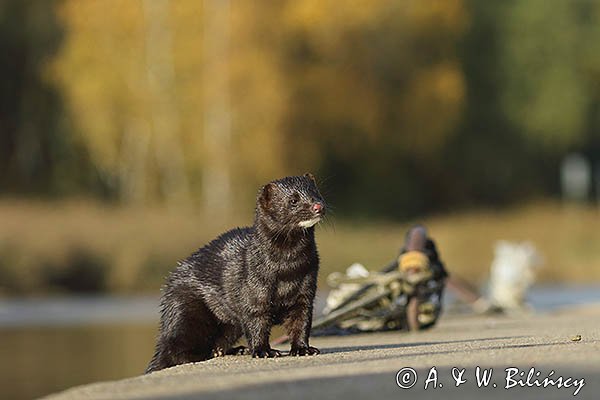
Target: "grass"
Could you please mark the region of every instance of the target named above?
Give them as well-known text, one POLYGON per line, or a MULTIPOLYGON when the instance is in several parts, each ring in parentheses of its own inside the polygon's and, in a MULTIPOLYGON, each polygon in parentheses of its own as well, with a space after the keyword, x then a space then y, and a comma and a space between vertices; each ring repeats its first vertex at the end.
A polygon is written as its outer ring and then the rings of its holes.
MULTIPOLYGON (((166 209, 111 207, 84 201, 48 203, 4 199, 0 203, 0 295, 66 292, 157 292, 164 277, 174 266, 177 260, 183 258, 223 231, 237 225, 248 225, 252 216, 217 218, 188 210, 170 211, 166 209)), ((436 241, 449 270, 475 283, 480 283, 486 279, 493 256, 493 245, 496 240, 528 240, 534 243, 546 261, 538 277, 545 282, 586 283, 600 281, 600 210, 590 207, 568 207, 553 203, 542 203, 501 211, 493 210, 473 211, 422 219, 436 241)), ((322 283, 329 272, 343 269, 355 261, 373 269, 379 268, 395 258, 409 223, 373 222, 357 222, 332 218, 332 223, 318 227, 317 238, 322 261, 320 278, 322 283)))

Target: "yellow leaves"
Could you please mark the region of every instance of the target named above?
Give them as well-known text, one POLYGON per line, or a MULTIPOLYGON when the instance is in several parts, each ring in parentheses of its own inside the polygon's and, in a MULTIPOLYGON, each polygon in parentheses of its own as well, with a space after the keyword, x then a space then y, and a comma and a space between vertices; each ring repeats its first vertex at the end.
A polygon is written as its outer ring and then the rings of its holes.
POLYGON ((468 21, 468 17, 463 0, 412 0, 404 2, 412 25, 421 31, 445 32, 457 36, 465 30, 468 21))
POLYGON ((146 91, 143 82, 143 50, 140 44, 143 25, 140 3, 136 1, 84 1, 70 0, 62 3, 59 13, 66 30, 66 38, 63 46, 51 67, 52 75, 64 91, 76 129, 98 167, 110 171, 118 167, 119 150, 124 120, 131 117, 144 118, 143 111, 146 91))
POLYGON ((457 39, 465 29, 467 14, 462 1, 367 1, 344 2, 307 0, 289 3, 286 12, 286 19, 308 48, 306 64, 298 66, 289 84, 308 101, 303 109, 291 111, 316 119, 318 125, 331 128, 314 135, 329 137, 338 155, 351 159, 353 154, 364 150, 365 143, 375 149, 396 148, 398 153, 409 152, 415 155, 429 156, 434 155, 454 132, 461 113, 465 95, 465 82, 456 54, 457 39), (335 139, 344 135, 344 141, 335 139))
POLYGON ((341 27, 346 28, 356 26, 362 26, 370 24, 374 18, 385 4, 389 4, 388 0, 347 0, 342 3, 335 0, 304 0, 300 1, 293 1, 287 2, 283 17, 286 23, 291 29, 298 28, 317 31, 319 35, 327 35, 328 32, 335 33, 341 27))
POLYGON ((347 33, 356 31, 367 33, 379 24, 382 18, 394 8, 394 3, 387 0, 350 0, 342 2, 334 0, 304 0, 287 2, 283 14, 284 25, 290 32, 302 34, 319 53, 335 54, 339 51, 347 33))
POLYGON ((464 78, 458 64, 453 62, 445 62, 419 71, 411 81, 400 109, 407 118, 407 130, 404 134, 410 147, 411 152, 416 152, 423 155, 433 155, 443 145, 449 133, 449 127, 454 127, 460 116, 464 100, 465 90, 464 78))
MULTIPOLYGON (((376 134, 381 116, 379 107, 380 95, 367 76, 356 74, 350 68, 342 74, 339 67, 326 64, 321 64, 307 70, 303 85, 314 94, 314 113, 321 112, 328 123, 345 120, 350 122, 359 129, 370 134, 376 134)), ((329 135, 337 135, 334 130, 329 135)))
POLYGON ((207 7, 220 4, 189 0, 63 0, 60 13, 66 34, 64 44, 50 68, 52 78, 62 89, 79 136, 100 171, 118 180, 127 199, 151 199, 170 185, 164 183, 167 176, 179 185, 188 180, 194 193, 200 190, 202 171, 214 160, 229 168, 239 194, 254 192, 254 187, 265 180, 298 169, 318 169, 331 151, 348 159, 368 146, 391 147, 427 154, 434 152, 452 134, 464 100, 464 80, 453 49, 468 19, 462 1, 320 0, 229 2, 225 25, 211 27, 207 7), (224 109, 231 124, 230 141, 205 138, 207 114, 224 109), (228 147, 215 156, 210 140, 228 147))

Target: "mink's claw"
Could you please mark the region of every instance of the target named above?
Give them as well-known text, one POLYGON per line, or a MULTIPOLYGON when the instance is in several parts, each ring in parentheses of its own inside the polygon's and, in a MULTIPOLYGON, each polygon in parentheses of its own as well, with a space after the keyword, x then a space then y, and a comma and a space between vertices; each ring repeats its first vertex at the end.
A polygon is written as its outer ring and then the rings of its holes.
POLYGON ((296 346, 292 347, 289 353, 290 356, 298 356, 315 355, 320 354, 320 352, 317 348, 309 346, 296 346))
POLYGON ((282 355, 280 351, 275 349, 269 349, 262 349, 254 350, 252 353, 252 357, 255 358, 270 358, 279 357, 282 355))

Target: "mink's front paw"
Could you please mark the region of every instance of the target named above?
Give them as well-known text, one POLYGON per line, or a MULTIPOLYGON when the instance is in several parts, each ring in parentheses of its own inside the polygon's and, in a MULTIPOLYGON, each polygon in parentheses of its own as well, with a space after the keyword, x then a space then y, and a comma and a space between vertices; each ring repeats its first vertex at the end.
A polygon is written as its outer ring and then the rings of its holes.
POLYGON ((280 351, 275 349, 267 348, 265 349, 257 349, 253 350, 252 355, 253 358, 268 358, 279 357, 282 355, 280 351))
POLYGON ((292 347, 289 353, 290 356, 298 356, 315 355, 320 354, 320 350, 314 347, 303 345, 305 346, 292 346, 292 347))

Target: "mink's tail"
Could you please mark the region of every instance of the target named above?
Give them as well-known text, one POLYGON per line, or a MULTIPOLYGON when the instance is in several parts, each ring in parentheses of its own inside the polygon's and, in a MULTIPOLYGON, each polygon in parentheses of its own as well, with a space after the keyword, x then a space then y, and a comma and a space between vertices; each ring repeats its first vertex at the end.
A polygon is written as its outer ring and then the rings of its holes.
POLYGON ((159 351, 157 350, 154 355, 147 367, 145 371, 145 375, 146 374, 166 368, 164 367, 166 366, 161 366, 160 359, 159 351))

